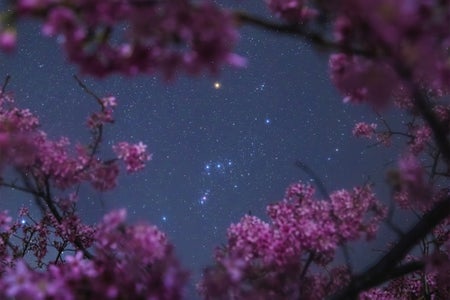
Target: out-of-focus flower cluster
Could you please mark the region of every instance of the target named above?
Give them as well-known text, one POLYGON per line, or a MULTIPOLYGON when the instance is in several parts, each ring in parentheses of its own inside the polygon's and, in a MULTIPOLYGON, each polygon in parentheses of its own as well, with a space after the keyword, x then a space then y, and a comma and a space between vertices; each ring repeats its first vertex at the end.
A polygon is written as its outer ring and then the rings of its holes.
POLYGON ((22 166, 31 163, 35 158, 35 147, 32 142, 30 132, 34 132, 39 125, 38 119, 27 109, 20 109, 14 106, 14 101, 11 95, 2 92, 0 95, 0 172, 2 166, 7 162, 11 162, 16 165, 22 166))
POLYGON ((334 46, 344 51, 330 55, 330 73, 332 81, 344 96, 344 102, 367 102, 377 109, 385 107, 392 102, 405 108, 410 105, 412 95, 406 82, 410 81, 436 95, 442 96, 449 93, 450 79, 450 66, 448 62, 448 49, 450 42, 450 2, 434 0, 356 0, 334 1, 276 0, 265 0, 271 11, 291 24, 300 24, 301 31, 308 32, 311 28, 313 35, 318 32, 325 38, 329 27, 324 28, 323 32, 317 30, 317 26, 322 27, 325 19, 331 25, 334 46))
POLYGON ((446 2, 422 0, 413 1, 405 0, 347 0, 335 5, 334 33, 336 41, 346 48, 356 48, 367 52, 369 57, 344 54, 336 54, 331 56, 330 60, 331 76, 336 86, 345 95, 347 100, 354 102, 366 101, 376 107, 382 107, 396 98, 411 98, 411 94, 404 90, 405 82, 410 80, 433 93, 440 96, 449 93, 450 75, 450 67, 448 63, 448 47, 450 39, 450 4, 446 2))
POLYGON ((380 223, 387 211, 375 198, 369 187, 356 188, 351 191, 342 190, 332 193, 329 200, 313 200, 314 190, 310 185, 298 183, 290 186, 283 200, 267 207, 267 211, 271 221, 267 223, 254 216, 244 216, 239 223, 231 225, 228 230, 228 242, 223 249, 218 249, 216 256, 217 265, 207 271, 199 288, 206 298, 225 299, 228 294, 237 298, 264 299, 293 299, 297 298, 308 299, 321 299, 346 283, 349 273, 345 268, 337 268, 333 269, 340 277, 341 282, 337 282, 333 276, 333 284, 326 284, 331 280, 322 267, 328 266, 334 258, 337 248, 351 241, 359 239, 363 236, 370 239, 374 237, 380 223), (313 262, 318 268, 307 267, 313 262))
POLYGON ((318 13, 315 9, 306 5, 307 1, 301 0, 265 0, 269 8, 275 15, 284 19, 289 22, 294 23, 299 23, 306 22, 316 17, 318 13))
POLYGON ((14 51, 16 46, 17 40, 17 34, 14 30, 8 29, 6 30, 0 31, 0 50, 9 53, 14 51))
MULTIPOLYGON (((172 248, 165 235, 154 226, 143 224, 131 226, 125 224, 126 214, 124 210, 108 213, 97 227, 76 228, 72 227, 78 223, 71 220, 58 224, 56 228, 79 236, 81 240, 87 240, 86 247, 92 246, 95 256, 91 259, 86 259, 81 251, 74 253, 59 253, 57 262, 42 265, 41 252, 46 250, 47 243, 52 240, 54 247, 61 246, 61 241, 49 238, 51 217, 47 219, 47 225, 43 222, 29 225, 21 222, 11 225, 11 218, 4 212, 0 214, 2 241, 13 241, 22 228, 23 248, 17 246, 16 253, 8 253, 8 245, 0 243, 1 276, 0 285, 0 298, 5 299, 108 299, 181 299, 187 275, 174 256, 172 248), (45 273, 32 268, 22 259, 21 251, 32 251, 38 260, 38 266, 45 269, 45 273)), ((21 214, 28 215, 28 211, 24 209, 21 214)))
MULTIPOLYGON (((16 0, 11 8, 16 17, 33 16, 44 20, 42 31, 44 35, 56 37, 63 46, 69 60, 78 65, 83 72, 102 77, 116 72, 128 75, 161 72, 166 79, 172 79, 178 71, 190 74, 198 74, 204 70, 216 73, 223 64, 241 67, 245 65, 245 59, 232 52, 238 38, 238 34, 231 14, 215 5, 212 1, 203 1, 197 2, 186 0, 160 1, 136 1, 128 0, 120 1, 84 0, 56 1, 50 0, 40 1, 16 0)), ((15 40, 9 31, 0 32, 0 49, 11 50, 15 40)))

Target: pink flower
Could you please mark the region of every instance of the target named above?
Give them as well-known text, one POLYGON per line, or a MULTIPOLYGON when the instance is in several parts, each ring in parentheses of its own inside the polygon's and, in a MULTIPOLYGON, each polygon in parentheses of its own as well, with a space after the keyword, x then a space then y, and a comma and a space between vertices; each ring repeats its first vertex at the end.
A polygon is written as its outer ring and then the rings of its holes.
POLYGON ((46 19, 41 31, 47 36, 58 36, 70 60, 80 66, 83 72, 98 76, 104 76, 117 72, 128 75, 159 72, 167 79, 172 79, 178 71, 184 71, 189 74, 198 74, 204 70, 214 73, 218 72, 223 64, 241 67, 245 66, 245 59, 232 52, 234 46, 238 38, 238 33, 235 27, 233 16, 225 10, 218 7, 210 1, 192 3, 186 0, 168 1, 157 1, 148 5, 142 5, 133 1, 90 1, 88 5, 83 1, 74 5, 64 2, 52 0, 37 1, 31 0, 21 0, 16 4, 20 13, 40 17, 46 19), (106 26, 118 34, 113 40, 107 32, 106 26), (114 30, 126 23, 128 30, 114 30))
POLYGON ((113 189, 117 184, 117 178, 119 174, 119 166, 114 162, 106 164, 101 163, 93 164, 92 168, 88 175, 88 179, 89 181, 95 189, 102 191, 113 189))
POLYGON ((407 154, 400 159, 398 163, 398 169, 401 180, 401 187, 403 191, 407 193, 411 205, 416 205, 431 204, 432 200, 431 188, 428 184, 425 179, 425 170, 415 156, 411 154, 407 154))
POLYGON ((432 138, 432 134, 431 129, 427 126, 422 126, 414 129, 412 133, 414 137, 412 142, 410 143, 409 148, 412 154, 416 156, 422 152, 425 148, 432 138))
POLYGON ((355 137, 362 137, 371 138, 374 134, 377 127, 377 125, 373 123, 370 124, 362 122, 360 122, 356 124, 352 132, 355 137))
MULTIPOLYGON (((331 7, 337 16, 335 26, 335 36, 343 46, 352 48, 361 46, 364 50, 377 52, 370 56, 381 58, 363 73, 357 72, 354 68, 351 73, 362 76, 358 80, 357 76, 350 78, 354 85, 367 88, 367 95, 363 98, 373 104, 387 104, 390 100, 388 91, 394 92, 401 84, 392 71, 382 69, 389 65, 407 69, 414 82, 429 89, 438 95, 447 92, 450 79, 450 66, 446 63, 448 56, 448 46, 450 33, 448 24, 449 16, 447 3, 441 7, 433 1, 384 0, 345 0, 331 7), (387 85, 383 90, 383 83, 387 85), (377 96, 383 96, 377 100, 377 96)), ((357 90, 354 86, 350 88, 350 82, 345 83, 334 80, 337 87, 354 102, 354 94, 357 90)))
POLYGON ((78 280, 84 277, 92 277, 92 278, 96 276, 98 272, 95 268, 94 262, 83 258, 83 254, 81 251, 77 251, 75 256, 70 256, 66 257, 65 261, 66 265, 64 267, 71 271, 66 275, 70 276, 70 280, 78 280))
POLYGON ((17 39, 17 35, 15 30, 7 29, 8 30, 1 31, 0 34, 0 50, 1 50, 8 53, 13 51, 16 47, 17 39))
POLYGON ((391 101, 395 91, 400 88, 400 82, 396 74, 388 64, 382 61, 374 61, 358 56, 351 56, 343 54, 332 54, 329 59, 330 75, 333 82, 345 97, 343 101, 354 103, 368 102, 372 106, 377 109, 384 108, 391 101))
POLYGON ((101 98, 101 101, 104 108, 111 107, 116 107, 117 105, 117 101, 115 97, 113 96, 108 96, 110 97, 105 97, 101 98))
POLYGON ((265 0, 270 10, 276 15, 290 22, 295 23, 299 23, 311 20, 318 15, 318 12, 315 10, 306 6, 305 3, 307 1, 299 0, 265 0))
POLYGON ((313 198, 314 190, 309 184, 295 183, 288 188, 284 199, 267 207, 267 213, 271 222, 265 222, 254 216, 244 216, 238 223, 230 225, 227 233, 228 243, 216 251, 216 266, 205 272, 203 280, 199 285, 199 290, 205 298, 224 299, 231 294, 237 298, 266 299, 321 299, 345 285, 351 279, 347 269, 337 268, 331 270, 330 280, 319 271, 323 268, 328 269, 338 247, 361 237, 372 238, 378 229, 379 224, 386 214, 386 209, 377 200, 369 187, 355 188, 350 191, 342 190, 331 193, 329 200, 318 200, 313 198), (316 266, 309 268, 300 280, 299 277, 303 270, 305 261, 316 266))
POLYGON ((119 159, 122 159, 125 163, 127 172, 131 173, 140 170, 145 167, 145 162, 151 159, 151 154, 148 154, 146 151, 147 146, 140 142, 137 144, 130 144, 125 142, 121 142, 114 146, 113 145, 113 149, 117 155, 119 159))
POLYGON ((105 102, 104 101, 103 105, 108 104, 102 111, 93 113, 89 116, 87 123, 87 126, 92 129, 95 129, 105 124, 114 122, 113 114, 113 110, 109 107, 113 107, 113 105, 109 105, 111 103, 105 102))
POLYGON ((19 260, 16 264, 15 268, 8 270, 4 277, 6 288, 6 296, 16 299, 26 299, 27 297, 31 297, 34 299, 44 299, 42 294, 36 285, 36 279, 33 275, 33 272, 29 270, 24 261, 19 260))

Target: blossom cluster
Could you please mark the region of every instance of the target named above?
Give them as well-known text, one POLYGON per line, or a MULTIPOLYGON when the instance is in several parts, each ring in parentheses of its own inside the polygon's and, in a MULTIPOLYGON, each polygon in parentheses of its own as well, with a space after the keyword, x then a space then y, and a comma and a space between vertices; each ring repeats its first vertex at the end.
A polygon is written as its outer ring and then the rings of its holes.
MULTIPOLYGON (((289 187, 283 200, 267 207, 270 223, 265 222, 254 216, 245 216, 237 223, 230 226, 227 234, 228 242, 224 249, 218 249, 216 256, 216 266, 206 272, 199 289, 207 298, 224 297, 225 293, 231 293, 238 298, 249 297, 253 299, 280 299, 284 297, 288 299, 298 298, 317 299, 306 297, 310 291, 325 291, 330 294, 338 285, 325 290, 326 274, 321 272, 315 273, 307 267, 311 262, 316 264, 319 268, 328 266, 335 256, 336 250, 350 241, 357 240, 364 236, 369 239, 373 238, 381 221, 386 216, 386 209, 376 199, 368 186, 354 189, 350 191, 342 190, 332 193, 329 200, 315 200, 312 186, 297 182, 289 187)), ((341 278, 348 278, 348 270, 340 268, 341 278)))
MULTIPOLYGON (((12 96, 3 93, 0 98, 0 166, 7 163, 17 166, 26 171, 38 182, 48 181, 60 189, 67 189, 84 181, 88 182, 95 188, 99 190, 107 190, 115 187, 119 171, 118 160, 103 161, 88 147, 76 144, 75 155, 71 153, 69 138, 63 137, 58 140, 49 139, 46 133, 39 129, 39 121, 29 110, 16 108, 12 96)), ((134 145, 123 142, 114 147, 119 159, 123 159, 128 172, 138 171, 144 167, 144 163, 152 157, 146 151, 146 146, 142 143, 134 145)), ((105 115, 106 110, 109 117, 107 121, 112 122, 110 107, 115 105, 115 100, 109 97, 104 99, 102 103, 102 109, 97 115, 105 115)), ((105 118, 97 118, 96 124, 92 128, 97 129, 105 123, 105 118)))
POLYGON ((449 4, 433 5, 432 1, 422 0, 415 1, 403 0, 399 1, 387 0, 356 0, 317 2, 312 2, 316 7, 309 6, 310 2, 301 0, 266 0, 267 5, 272 12, 290 23, 303 25, 302 31, 308 32, 309 27, 321 26, 320 19, 324 18, 330 20, 335 47, 345 49, 346 52, 331 54, 329 60, 330 76, 334 84, 344 96, 344 102, 367 102, 377 109, 386 107, 391 101, 410 98, 409 94, 405 93, 403 79, 398 73, 398 65, 410 69, 415 81, 422 83, 426 81, 430 89, 441 94, 446 90, 450 73, 450 69, 446 63, 446 51, 450 32, 448 28, 450 9, 449 4), (353 49, 359 54, 351 54, 353 49))
POLYGON ((269 8, 275 15, 284 19, 289 22, 296 23, 308 21, 315 18, 318 14, 317 10, 313 8, 306 5, 307 1, 301 0, 267 0, 265 1, 269 8))
POLYGON ((384 108, 399 90, 402 88, 401 83, 394 71, 387 63, 380 61, 376 61, 357 56, 350 56, 346 54, 332 54, 329 60, 330 75, 333 82, 344 96, 344 102, 360 103, 367 102, 374 106, 377 109, 384 108))
POLYGON ((425 150, 428 143, 431 142, 432 137, 432 133, 430 128, 429 127, 424 125, 425 126, 416 127, 418 126, 413 126, 410 130, 413 137, 413 140, 410 142, 409 147, 409 152, 416 156, 423 152, 425 150))
POLYGON ((133 145, 126 142, 121 142, 114 146, 113 145, 113 149, 116 153, 118 158, 123 160, 126 165, 126 170, 129 172, 134 172, 139 170, 145 167, 145 161, 150 160, 151 156, 146 151, 146 146, 141 142, 133 145))
POLYGON ((360 122, 358 123, 356 123, 354 128, 352 132, 355 137, 360 137, 371 138, 374 134, 377 127, 378 126, 374 123, 368 124, 369 123, 360 122))
MULTIPOLYGON (((74 1, 55 1, 51 0, 39 1, 16 0, 12 8, 20 16, 31 16, 45 19, 42 29, 43 35, 58 37, 69 59, 80 67, 83 72, 97 76, 103 76, 114 73, 131 75, 160 72, 168 79, 172 78, 177 72, 182 71, 192 74, 197 74, 203 71, 217 72, 223 64, 227 64, 240 67, 245 65, 245 60, 232 52, 234 45, 238 38, 231 14, 208 1, 193 3, 187 0, 161 1, 74 1)), ((7 51, 10 47, 6 41, 9 36, 6 32, 1 36, 5 42, 2 48, 7 51)))
POLYGON ((4 30, 0 29, 0 50, 4 52, 9 53, 15 50, 16 45, 17 41, 17 38, 15 30, 8 29, 4 30))
MULTIPOLYGON (((108 299, 181 299, 187 274, 180 266, 173 254, 172 247, 165 235, 154 226, 143 224, 133 226, 125 224, 126 213, 123 209, 107 214, 99 225, 89 231, 71 228, 71 233, 90 238, 88 246, 92 245, 95 255, 93 259, 87 259, 80 250, 72 255, 60 253, 60 259, 45 266, 44 272, 30 268, 24 260, 8 257, 2 250, 2 280, 0 280, 0 298, 5 299, 85 299, 89 298, 108 299)), ((33 250, 33 240, 39 241, 37 248, 42 249, 49 239, 45 228, 37 225, 23 228, 36 228, 39 238, 24 236, 24 246, 27 240, 33 250)), ((5 225, 11 221, 5 214, 0 214, 0 219, 5 225)), ((3 235, 11 235, 13 229, 3 226, 3 235)), ((70 224, 77 224, 71 220, 58 227, 69 229, 70 224)), ((29 230, 24 230, 24 234, 30 234, 29 230)))
POLYGON ((335 85, 345 96, 348 101, 357 102, 366 101, 377 108, 383 107, 391 101, 398 97, 412 98, 409 91, 405 90, 405 83, 410 81, 422 87, 426 87, 432 93, 438 95, 444 95, 449 92, 450 74, 450 67, 447 62, 448 56, 448 43, 450 36, 450 4, 446 2, 422 0, 413 1, 405 0, 348 0, 340 1, 338 5, 332 3, 328 4, 334 7, 334 36, 337 43, 345 49, 357 49, 366 55, 343 54, 343 53, 331 55, 330 60, 331 77, 335 85))
MULTIPOLYGON (((405 276, 393 279, 386 286, 372 289, 361 293, 359 299, 367 300, 378 299, 388 300, 405 299, 419 299, 427 295, 432 295, 432 299, 447 299, 450 297, 449 264, 449 248, 447 244, 443 251, 439 250, 425 258, 426 264, 425 270, 413 272, 405 276)), ((418 258, 408 255, 403 263, 419 262, 418 258)))
POLYGON ((41 218, 32 215, 28 208, 23 207, 19 213, 19 219, 14 222, 7 212, 0 213, 0 299, 81 299, 92 298, 129 299, 180 299, 183 294, 183 287, 187 279, 187 273, 182 270, 164 233, 154 226, 145 224, 129 225, 125 224, 126 214, 124 210, 115 211, 105 216, 103 222, 95 226, 84 224, 76 210, 77 192, 67 192, 84 182, 91 183, 98 191, 114 188, 119 171, 118 160, 124 160, 128 172, 134 172, 143 168, 145 162, 151 158, 142 142, 135 145, 120 141, 114 148, 117 157, 111 160, 103 160, 97 156, 104 124, 113 122, 111 109, 117 105, 114 97, 97 98, 101 108, 99 115, 107 115, 112 118, 98 118, 98 122, 90 126, 93 137, 92 144, 86 146, 78 145, 71 152, 69 139, 64 137, 57 140, 49 139, 45 133, 39 129, 39 120, 29 110, 17 108, 11 95, 3 92, 0 96, 0 166, 10 165, 23 181, 11 180, 7 177, 0 177, 0 188, 4 186, 22 190, 35 196, 35 201, 42 214, 41 218))

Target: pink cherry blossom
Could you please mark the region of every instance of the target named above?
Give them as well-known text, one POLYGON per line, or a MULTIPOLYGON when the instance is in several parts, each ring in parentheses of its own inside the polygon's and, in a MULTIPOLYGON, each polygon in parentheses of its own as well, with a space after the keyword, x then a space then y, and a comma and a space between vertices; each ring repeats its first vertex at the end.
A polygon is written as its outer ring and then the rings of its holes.
POLYGON ((311 20, 318 15, 316 10, 310 7, 306 6, 306 1, 300 0, 266 0, 267 5, 274 14, 290 22, 297 23, 311 20))
POLYGON ((245 59, 231 51, 238 38, 238 34, 234 26, 232 16, 226 11, 215 6, 212 2, 206 1, 195 3, 185 0, 148 2, 120 1, 41 1, 19 0, 15 5, 20 14, 44 19, 43 34, 47 36, 58 36, 70 61, 79 65, 83 72, 98 76, 103 76, 117 72, 128 75, 159 72, 167 79, 172 79, 180 70, 192 74, 198 74, 204 70, 217 73, 221 65, 225 64, 240 67, 245 66, 245 59), (112 41, 108 33, 124 24, 128 28, 119 39, 112 41), (96 35, 88 34, 95 31, 96 35))
POLYGON ((431 187, 427 183, 425 179, 425 171, 421 164, 415 156, 411 154, 407 154, 400 159, 398 163, 399 174, 401 180, 401 184, 403 191, 407 193, 409 200, 412 204, 422 204, 431 203, 432 199, 431 187))
POLYGON ((119 159, 123 160, 126 165, 126 170, 131 173, 132 172, 136 172, 145 167, 145 162, 151 159, 151 154, 148 154, 146 151, 147 146, 140 142, 137 144, 131 144, 124 142, 122 142, 112 147, 116 153, 119 159))
MULTIPOLYGON (((393 73, 391 67, 395 69, 399 68, 410 72, 413 81, 426 85, 429 89, 438 94, 447 93, 450 70, 448 64, 446 64, 447 50, 450 33, 448 24, 450 19, 449 14, 448 4, 438 5, 435 1, 383 0, 347 0, 331 6, 336 12, 335 37, 344 47, 361 46, 369 52, 376 51, 371 56, 377 56, 377 61, 373 61, 375 65, 362 64, 363 70, 358 70, 347 65, 348 72, 339 74, 347 78, 338 79, 338 74, 333 75, 336 86, 353 101, 360 99, 368 100, 372 104, 380 104, 387 103, 390 99, 389 91, 394 91, 402 85, 393 73), (357 85, 360 91, 365 87, 365 95, 359 98, 354 94, 358 92, 357 85)), ((336 68, 336 58, 331 58, 333 64, 336 68)))
POLYGON ((13 52, 15 50, 17 42, 17 35, 15 31, 16 30, 3 30, 2 32, 0 28, 0 50, 9 53, 13 52))
POLYGON ((326 287, 326 274, 313 272, 304 274, 304 278, 299 278, 303 262, 309 258, 319 270, 333 261, 338 246, 343 245, 349 241, 360 239, 364 235, 368 238, 373 238, 381 221, 386 216, 386 210, 375 198, 369 187, 356 188, 351 191, 342 190, 332 193, 329 200, 313 200, 314 192, 312 186, 297 182, 288 188, 284 199, 267 207, 270 223, 265 222, 254 216, 245 216, 237 223, 230 226, 227 233, 228 242, 225 247, 217 250, 216 257, 216 266, 206 272, 198 288, 204 297, 220 298, 231 292, 239 297, 250 296, 255 298, 278 297, 319 299, 332 292, 348 281, 348 275, 342 277, 342 283, 326 287), (313 296, 314 290, 319 297, 313 296), (256 279, 254 274, 260 274, 256 279))
POLYGON ((412 154, 416 156, 423 152, 429 142, 431 141, 432 135, 431 129, 427 126, 420 126, 422 127, 412 129, 413 133, 412 134, 414 138, 413 139, 409 146, 409 148, 412 154))
POLYGON ((358 123, 356 123, 354 128, 352 132, 354 136, 359 137, 371 138, 374 134, 377 127, 378 126, 374 123, 368 124, 369 123, 360 122, 358 123))
POLYGON ((344 102, 356 103, 367 102, 375 108, 378 109, 386 107, 386 106, 395 94, 396 90, 400 88, 400 81, 395 73, 389 65, 382 61, 377 62, 356 56, 350 56, 343 54, 334 54, 330 56, 329 64, 332 81, 345 97, 344 102))

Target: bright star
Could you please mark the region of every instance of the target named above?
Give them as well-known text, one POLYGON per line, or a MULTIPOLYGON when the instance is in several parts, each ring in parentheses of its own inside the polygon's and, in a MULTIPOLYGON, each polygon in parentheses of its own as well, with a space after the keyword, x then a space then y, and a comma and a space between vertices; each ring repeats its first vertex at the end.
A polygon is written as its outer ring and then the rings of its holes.
POLYGON ((202 205, 206 204, 207 200, 208 202, 209 190, 208 190, 206 191, 205 191, 199 200, 200 205, 202 205))
POLYGON ((216 89, 216 90, 221 88, 222 86, 220 82, 216 81, 213 85, 214 89, 216 89))

